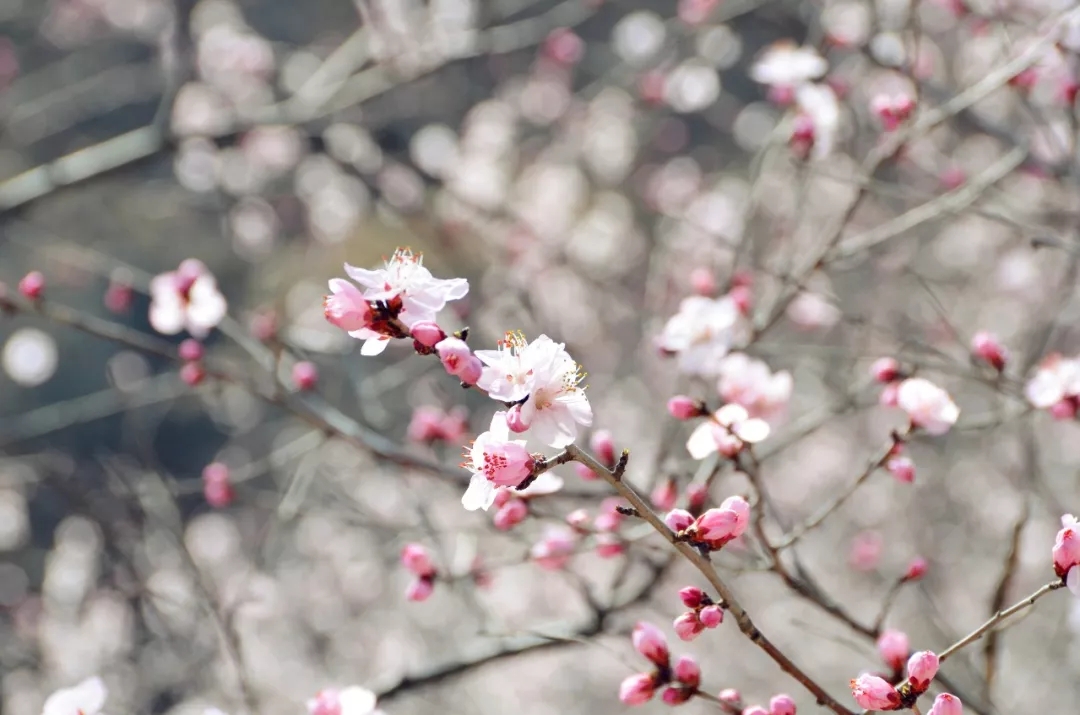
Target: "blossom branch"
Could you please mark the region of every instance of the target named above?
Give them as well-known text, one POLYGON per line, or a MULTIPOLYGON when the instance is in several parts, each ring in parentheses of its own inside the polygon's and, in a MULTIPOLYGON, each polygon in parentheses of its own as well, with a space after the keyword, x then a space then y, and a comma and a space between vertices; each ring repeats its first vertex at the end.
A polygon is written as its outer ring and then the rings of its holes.
POLYGON ((1024 599, 1003 610, 999 611, 972 632, 937 655, 942 662, 963 648, 977 641, 988 631, 1006 619, 1034 605, 1036 601, 1051 592, 1066 587, 1062 581, 1056 581, 1044 585, 1024 599))

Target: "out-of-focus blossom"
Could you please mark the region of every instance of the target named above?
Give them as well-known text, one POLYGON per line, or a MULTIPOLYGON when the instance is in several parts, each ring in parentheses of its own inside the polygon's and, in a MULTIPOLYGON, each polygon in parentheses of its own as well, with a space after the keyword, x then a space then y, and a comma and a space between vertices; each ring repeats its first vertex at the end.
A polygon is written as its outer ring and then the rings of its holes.
POLYGON ((795 100, 798 107, 811 121, 814 128, 812 154, 813 158, 821 158, 831 154, 835 146, 840 127, 841 114, 839 101, 834 90, 826 84, 803 84, 795 90, 795 100))
POLYGON ((463 504, 467 510, 488 509, 494 501, 497 487, 517 487, 531 472, 535 461, 525 447, 525 440, 511 440, 509 430, 506 424, 506 412, 500 411, 493 417, 489 430, 476 437, 467 455, 468 461, 464 464, 473 474, 468 488, 462 498, 463 504))
POLYGON ((187 259, 181 263, 177 270, 155 276, 150 283, 150 298, 149 321, 155 330, 166 335, 173 335, 185 330, 194 337, 202 339, 225 317, 227 306, 225 299, 218 289, 216 280, 203 263, 195 259, 187 259))
POLYGON ((779 694, 770 699, 769 711, 771 715, 796 715, 796 706, 794 700, 789 696, 785 694, 779 694))
POLYGON ((913 462, 910 458, 903 456, 896 456, 888 459, 885 464, 886 470, 898 481, 902 483, 912 483, 915 478, 915 466, 913 462))
POLYGON ((530 556, 541 567, 550 570, 557 570, 563 568, 569 560, 576 546, 578 537, 574 531, 567 527, 551 525, 545 529, 542 539, 533 545, 530 551, 530 556))
POLYGON ((889 357, 883 357, 874 361, 869 371, 874 380, 883 384, 887 384, 897 380, 900 376, 900 367, 898 362, 895 358, 889 357))
POLYGON ((897 403, 900 408, 907 412, 912 424, 932 435, 941 435, 947 432, 957 421, 960 411, 947 392, 926 379, 920 378, 910 378, 900 383, 897 394, 897 403))
POLYGON ((95 676, 87 679, 72 687, 57 690, 46 699, 42 711, 42 715, 96 715, 101 712, 108 694, 106 686, 100 677, 95 676))
POLYGON ((670 415, 676 419, 683 420, 687 420, 707 414, 703 403, 688 396, 682 395, 678 395, 668 400, 667 408, 670 415))
POLYGON ((30 300, 39 300, 43 294, 46 282, 43 274, 39 271, 30 271, 21 278, 18 284, 18 291, 24 297, 30 300))
POLYGON ((307 707, 309 715, 374 715, 377 698, 374 692, 358 686, 350 686, 342 689, 325 689, 318 692, 314 698, 308 700, 307 707))
POLYGON ((443 441, 449 443, 459 442, 468 431, 468 414, 464 407, 455 407, 447 412, 432 406, 424 405, 416 408, 413 412, 407 431, 408 438, 412 441, 428 443, 443 441))
POLYGON ((619 700, 626 705, 640 705, 649 701, 654 695, 656 686, 655 679, 651 674, 641 673, 629 676, 621 682, 619 693, 619 700))
POLYGON ((1053 353, 1044 358, 1039 365, 1034 375, 1025 386, 1025 394, 1030 403, 1036 407, 1053 410, 1059 405, 1064 404, 1072 409, 1058 409, 1056 416, 1060 415, 1070 419, 1076 412, 1076 405, 1080 396, 1080 360, 1073 358, 1066 358, 1057 353, 1053 353), (1066 414, 1071 411, 1072 415, 1066 414))
POLYGON ((632 642, 635 649, 643 656, 658 666, 665 667, 669 664, 670 653, 666 639, 660 629, 651 623, 642 621, 636 624, 632 633, 632 642))
POLYGON ((792 393, 793 383, 790 373, 786 371, 772 372, 765 362, 751 358, 743 353, 732 353, 722 359, 719 370, 718 392, 725 402, 742 405, 751 417, 769 420, 782 416, 785 412, 792 393))
POLYGON ((673 479, 667 478, 661 480, 656 486, 651 493, 650 498, 653 504, 658 510, 666 512, 674 508, 678 495, 677 487, 673 479))
POLYGON ((756 82, 774 87, 795 87, 807 82, 821 78, 828 71, 828 62, 813 48, 808 46, 800 47, 789 41, 784 40, 775 43, 763 51, 750 68, 750 77, 756 82))
POLYGON ((904 574, 904 579, 908 581, 912 581, 920 579, 924 576, 928 568, 928 564, 925 558, 919 557, 915 557, 910 562, 904 574))
POLYGON ((233 501, 235 494, 231 481, 231 473, 228 467, 220 462, 213 462, 205 467, 202 473, 204 496, 208 504, 215 508, 225 508, 233 501))
POLYGON ((612 433, 608 430, 601 430, 594 432, 590 439, 590 448, 599 461, 609 468, 613 468, 616 462, 614 441, 612 433))
POLYGON ((882 678, 871 674, 864 674, 850 681, 850 685, 854 699, 861 707, 871 710, 894 710, 900 705, 901 699, 900 695, 894 687, 882 678))
POLYGON ((849 563, 851 567, 859 571, 869 571, 877 567, 880 560, 883 546, 880 534, 873 531, 863 531, 856 535, 852 542, 849 554, 849 563))
POLYGON ((572 443, 577 437, 579 425, 588 427, 592 422, 592 410, 584 390, 579 384, 583 377, 579 365, 569 356, 563 343, 556 343, 544 334, 530 343, 521 334, 508 334, 497 350, 476 351, 476 355, 486 366, 477 384, 494 399, 506 402, 520 402, 520 416, 523 423, 537 439, 552 447, 564 447, 572 443))
POLYGON ((995 335, 986 331, 980 331, 973 336, 971 344, 972 354, 990 365, 999 372, 1004 371, 1009 356, 1007 350, 995 335))
POLYGON ((881 633, 876 642, 877 649, 884 662, 895 671, 899 672, 907 660, 910 647, 907 635, 901 631, 893 629, 887 629, 881 633))
POLYGON ((880 122, 885 130, 891 132, 898 128, 900 124, 907 120, 915 110, 916 104, 915 99, 905 94, 892 95, 878 94, 873 97, 870 104, 870 109, 880 122))
POLYGON ((405 568, 413 574, 420 577, 432 577, 436 574, 436 570, 430 554, 426 548, 420 544, 412 543, 407 545, 402 549, 401 560, 405 568))
POLYGON ((731 349, 745 342, 749 334, 749 326, 734 300, 729 296, 710 298, 702 296, 690 296, 682 301, 678 312, 668 320, 657 342, 663 351, 678 355, 680 368, 685 374, 710 377, 717 374, 720 361, 731 349))
POLYGON ((816 330, 829 328, 836 324, 842 318, 842 312, 836 305, 820 292, 803 290, 799 292, 789 304, 785 310, 785 315, 794 325, 805 330, 816 330))
POLYGON ((723 456, 732 457, 736 454, 747 444, 757 443, 768 437, 770 430, 768 423, 758 418, 751 418, 745 407, 732 403, 722 406, 710 419, 697 426, 687 441, 687 450, 694 459, 702 459, 714 452, 720 452, 723 456))
POLYGON ((947 693, 942 693, 937 696, 932 706, 928 712, 928 715, 962 715, 963 711, 962 701, 954 695, 947 693))

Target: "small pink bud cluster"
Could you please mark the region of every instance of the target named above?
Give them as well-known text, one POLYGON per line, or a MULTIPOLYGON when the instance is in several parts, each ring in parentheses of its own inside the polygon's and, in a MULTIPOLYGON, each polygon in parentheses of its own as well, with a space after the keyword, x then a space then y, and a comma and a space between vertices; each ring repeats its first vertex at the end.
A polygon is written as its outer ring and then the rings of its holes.
POLYGON ((692 586, 681 589, 679 593, 682 602, 689 610, 676 618, 673 625, 676 633, 682 641, 691 641, 702 633, 705 629, 718 627, 723 621, 724 613, 722 606, 713 602, 711 598, 701 589, 692 586))
POLYGON ((215 508, 225 508, 233 501, 235 494, 230 479, 230 470, 224 463, 214 462, 205 467, 202 474, 204 497, 209 505, 215 508))
MULTIPOLYGON (((451 336, 440 341, 434 345, 434 350, 448 374, 458 378, 463 385, 473 386, 480 378, 483 371, 483 363, 476 357, 463 339, 451 336)), ((506 421, 512 431, 523 431, 516 429, 512 417, 513 409, 508 412, 506 421)))
POLYGON ((410 441, 431 444, 438 442, 458 443, 464 438, 468 431, 468 419, 466 410, 461 407, 456 407, 447 412, 435 407, 426 405, 417 407, 413 412, 407 431, 407 436, 410 441))
POLYGON ((905 94, 890 96, 878 93, 871 101, 870 106, 871 110, 877 117, 886 131, 894 131, 898 126, 909 118, 916 108, 916 102, 913 98, 905 94))
MULTIPOLYGON (((897 688, 880 676, 869 674, 864 674, 850 681, 853 697, 861 707, 871 710, 896 710, 910 707, 920 695, 926 692, 937 673, 939 666, 939 657, 931 651, 922 651, 914 654, 907 660, 907 679, 897 688)), ((887 631, 879 641, 879 651, 894 668, 901 646, 907 646, 906 637, 901 633, 887 631)))
POLYGON ((1003 346, 995 335, 986 331, 980 331, 973 336, 971 344, 971 352, 974 357, 987 363, 999 373, 1005 369, 1009 356, 1007 349, 1003 346))
POLYGON ((674 531, 680 539, 715 551, 744 533, 749 523, 750 509, 748 502, 740 496, 733 496, 724 500, 718 508, 709 509, 696 519, 688 511, 677 509, 670 511, 665 518, 665 523, 674 531))
POLYGON ((178 346, 178 356, 183 362, 180 372, 181 380, 186 384, 193 387, 201 383, 205 378, 206 372, 202 362, 205 352, 202 343, 192 338, 187 338, 178 346))
POLYGON ((407 588, 405 595, 408 601, 420 602, 429 598, 432 594, 437 573, 427 549, 420 544, 412 543, 405 546, 401 555, 401 560, 404 567, 416 577, 407 588))
POLYGON ((682 656, 672 665, 666 638, 656 626, 640 621, 633 630, 632 639, 635 649, 656 666, 651 672, 634 674, 625 679, 620 686, 619 698, 626 705, 639 705, 649 701, 660 687, 667 685, 662 695, 663 702, 670 705, 685 703, 697 693, 701 682, 701 672, 698 664, 691 656, 682 656))
POLYGON ((1080 523, 1072 514, 1066 514, 1061 520, 1062 528, 1057 534, 1052 552, 1054 570, 1056 575, 1063 579, 1070 590, 1080 597, 1080 523))

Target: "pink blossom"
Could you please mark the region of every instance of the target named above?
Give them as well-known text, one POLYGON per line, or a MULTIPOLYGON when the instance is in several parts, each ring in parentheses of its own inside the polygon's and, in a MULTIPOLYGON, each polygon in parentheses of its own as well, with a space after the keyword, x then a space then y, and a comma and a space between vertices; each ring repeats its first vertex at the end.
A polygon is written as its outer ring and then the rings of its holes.
POLYGON ((205 467, 202 474, 204 498, 211 507, 218 508, 224 508, 230 505, 235 497, 235 493, 230 480, 230 471, 224 463, 214 462, 205 467))
POLYGON ((706 485, 699 483, 691 483, 686 489, 686 497, 689 509, 696 511, 700 511, 703 507, 708 498, 708 489, 706 485))
POLYGON ((741 711, 742 709, 742 700, 740 692, 737 689, 731 688, 720 691, 718 698, 722 703, 729 706, 733 709, 741 711))
POLYGON ((1080 525, 1072 514, 1067 514, 1061 518, 1062 528, 1057 534, 1052 552, 1055 573, 1060 577, 1065 578, 1071 569, 1080 563, 1080 525))
POLYGON ((670 415, 676 419, 681 420, 687 420, 706 415, 705 405, 700 401, 684 395, 678 395, 670 399, 667 404, 667 409, 670 415))
POLYGON ((495 528, 502 531, 506 531, 511 529, 518 524, 525 520, 528 515, 528 508, 526 503, 521 499, 513 498, 500 506, 493 519, 493 524, 495 528))
MULTIPOLYGON (((423 265, 422 256, 407 249, 397 249, 382 269, 367 270, 345 264, 345 271, 350 277, 364 288, 363 296, 369 303, 385 305, 403 325, 409 328, 421 321, 435 321, 438 312, 444 308, 447 302, 463 298, 468 292, 468 283, 464 278, 436 279, 423 265)), ((380 354, 385 348, 390 336, 370 328, 361 328, 355 336, 366 341, 361 351, 365 355, 380 354)))
POLYGON ((861 707, 871 710, 892 710, 897 709, 901 701, 901 697, 894 687, 882 678, 869 674, 864 674, 850 681, 850 685, 854 699, 861 707))
POLYGON ((347 280, 334 278, 329 281, 329 288, 332 293, 324 298, 324 314, 328 322, 347 332, 353 337, 361 337, 359 331, 366 329, 372 329, 374 316, 371 306, 357 287, 347 280))
POLYGON ((874 380, 880 383, 886 384, 895 381, 901 376, 899 364, 897 360, 891 357, 883 357, 876 360, 870 367, 870 373, 874 380))
POLYGON ((433 348, 440 342, 446 338, 446 334, 436 322, 432 321, 419 321, 411 327, 410 333, 413 338, 424 347, 433 348))
POLYGON ((1076 397, 1068 397, 1056 403, 1050 407, 1050 413, 1054 420, 1065 421, 1074 419, 1080 407, 1080 400, 1076 397))
POLYGON ((885 629, 877 639, 876 644, 879 654, 887 665, 895 671, 900 671, 908 657, 910 650, 909 640, 904 632, 893 629, 885 629))
POLYGON ((473 473, 469 486, 462 498, 463 504, 467 510, 488 509, 494 501, 496 487, 516 487, 531 474, 534 464, 533 458, 526 449, 524 440, 511 440, 505 412, 497 412, 493 417, 489 430, 476 437, 468 454, 469 461, 464 465, 473 473))
POLYGON ((928 566, 926 559, 919 557, 915 557, 910 562, 904 574, 904 579, 908 581, 912 581, 920 579, 924 576, 927 570, 928 566))
POLYGON ((890 458, 886 461, 885 466, 886 470, 899 482, 904 483, 913 483, 915 479, 915 466, 913 462, 910 458, 903 456, 898 456, 890 458))
POLYGON ((703 607, 697 617, 706 628, 714 628, 720 625, 723 621, 724 613, 723 608, 719 605, 714 604, 703 607))
POLYGON ((673 623, 673 627, 676 634, 679 639, 687 642, 693 640, 705 630, 705 626, 701 622, 696 613, 691 611, 682 614, 675 619, 673 623))
POLYGON ((42 297, 46 283, 44 275, 38 271, 31 271, 22 277, 18 284, 18 290, 21 295, 30 300, 37 300, 42 297))
POLYGON ((628 677, 622 681, 619 691, 619 700, 626 705, 639 705, 649 701, 653 697, 656 685, 652 674, 639 673, 628 677))
POLYGON ((801 159, 808 158, 815 144, 816 132, 813 118, 807 114, 799 112, 792 121, 792 128, 788 143, 794 155, 801 159))
POLYGON ((741 715, 769 715, 769 712, 762 706, 758 705, 754 705, 747 708, 742 711, 741 715))
POLYGON ((901 383, 899 381, 886 384, 879 396, 879 404, 886 407, 898 407, 898 401, 899 388, 901 383))
POLYGON ((852 542, 849 554, 849 564, 858 571, 869 571, 874 569, 879 563, 883 546, 880 534, 873 531, 863 531, 856 535, 852 542))
POLYGON ((689 528, 694 522, 694 518, 692 514, 682 509, 673 509, 666 515, 664 520, 666 525, 675 532, 679 533, 689 528))
POLYGON ((915 99, 905 94, 891 96, 878 93, 871 101, 870 107, 872 112, 876 115, 886 131, 892 131, 911 116, 916 106, 915 99))
POLYGON ((539 440, 552 447, 565 447, 577 439, 578 427, 592 425, 592 410, 584 391, 579 385, 583 377, 580 367, 570 356, 562 343, 556 343, 544 334, 529 344, 521 334, 508 333, 498 350, 477 351, 476 356, 486 365, 477 384, 494 399, 506 402, 521 402, 520 411, 522 421, 539 440))
POLYGON ((199 341, 192 339, 187 339, 182 341, 178 348, 178 355, 182 361, 200 361, 204 356, 204 347, 199 341))
POLYGON ((558 526, 547 526, 541 540, 532 546, 530 556, 540 567, 550 570, 558 570, 565 566, 573 552, 577 542, 577 534, 569 528, 558 526))
POLYGON ((202 383, 206 376, 205 368, 198 362, 187 362, 182 365, 179 374, 182 381, 187 385, 193 387, 202 383))
POLYGON ((719 508, 709 509, 696 520, 693 529, 693 539, 707 544, 713 549, 719 549, 725 544, 741 535, 746 529, 749 523, 750 509, 748 502, 740 496, 733 496, 724 500, 719 508))
POLYGON ((590 437, 590 448, 594 453, 599 461, 612 469, 616 464, 615 450, 612 433, 608 430, 598 430, 590 437))
POLYGON ((736 404, 726 404, 714 413, 711 419, 704 422, 696 427, 687 442, 687 450, 694 459, 703 459, 713 452, 720 452, 723 456, 732 457, 736 454, 748 443, 756 443, 765 439, 771 431, 768 423, 761 419, 751 417, 744 406, 736 404))
POLYGON ((413 580, 406 589, 405 598, 411 602, 421 602, 426 600, 433 594, 434 588, 434 581, 429 578, 420 577, 413 580))
POLYGON ((1009 357, 1008 352, 995 335, 986 331, 980 331, 973 336, 971 344, 972 354, 990 365, 999 372, 1004 370, 1009 357))
POLYGON ((796 715, 796 706, 794 700, 789 696, 785 694, 779 694, 770 699, 769 711, 770 715, 796 715))
POLYGON ((673 669, 674 675, 677 681, 690 688, 696 688, 700 685, 701 673, 700 667, 694 658, 685 654, 679 658, 676 662, 673 669))
POLYGON ((708 267, 699 266, 691 270, 689 277, 689 282, 694 293, 701 296, 711 297, 715 295, 718 289, 715 273, 708 267))
POLYGON ((793 87, 823 77, 828 69, 828 63, 813 47, 807 46, 800 47, 789 41, 783 40, 775 43, 762 52, 750 67, 750 77, 756 82, 774 87, 793 87))
POLYGON ((202 339, 225 317, 227 306, 225 299, 219 291, 214 277, 202 262, 195 259, 189 259, 182 262, 176 271, 163 273, 153 278, 150 283, 151 303, 149 313, 149 320, 153 328, 161 334, 173 335, 185 330, 194 337, 202 339))
POLYGON ((625 552, 625 546, 623 542, 617 535, 610 533, 597 534, 596 543, 596 554, 602 558, 613 558, 622 554, 625 552))
POLYGON ((689 375, 712 376, 716 374, 720 359, 734 347, 743 343, 749 338, 749 325, 734 300, 729 295, 714 299, 701 296, 692 296, 683 300, 677 313, 669 319, 657 341, 658 346, 665 352, 679 355, 679 369, 689 375))
POLYGON ((568 525, 579 531, 587 531, 590 518, 588 511, 584 507, 573 511, 568 514, 565 519, 568 525))
POLYGON ((650 499, 655 507, 659 510, 664 511, 669 511, 674 507, 677 499, 678 493, 674 480, 667 478, 661 480, 652 491, 650 495, 650 499))
POLYGON ((694 609, 701 607, 708 601, 708 597, 702 589, 693 586, 689 586, 679 590, 679 595, 682 602, 687 608, 694 609))
POLYGON ((444 440, 450 441, 444 428, 444 424, 448 418, 443 411, 435 407, 427 405, 422 405, 414 409, 407 430, 407 436, 410 441, 428 443, 444 440))
POLYGON ((1043 359, 1036 370, 1035 374, 1025 386, 1025 395, 1030 403, 1037 408, 1050 408, 1080 395, 1080 360, 1073 358, 1065 358, 1054 352, 1043 359))
POLYGON ((643 656, 658 666, 665 667, 669 664, 670 654, 666 639, 660 629, 648 622, 640 621, 635 626, 632 633, 632 642, 635 649, 643 656))
POLYGON ((946 693, 942 693, 937 696, 927 715, 962 715, 963 711, 962 702, 956 696, 946 693))
POLYGON ((922 429, 932 435, 943 435, 956 423, 960 411, 947 392, 926 379, 920 378, 909 378, 900 384, 897 395, 898 406, 907 413, 913 425, 922 429))
POLYGON ((56 690, 46 699, 42 709, 42 715, 97 715, 103 709, 108 693, 106 686, 100 677, 94 676, 82 681, 73 687, 56 690))
POLYGON ((464 341, 455 337, 449 337, 435 344, 435 350, 447 373, 453 376, 459 376, 465 366, 473 355, 472 351, 464 341))
POLYGON ((931 651, 921 651, 912 655, 907 664, 908 678, 913 690, 920 692, 924 692, 936 675, 939 667, 939 657, 931 651))
POLYGON ((401 559, 402 563, 406 569, 415 575, 421 577, 431 577, 435 575, 436 570, 427 549, 420 544, 412 543, 407 545, 402 549, 401 559))
POLYGON ((299 391, 308 391, 312 390, 317 386, 318 380, 318 369, 316 365, 309 361, 299 361, 293 365, 291 373, 293 383, 299 391))
POLYGON ((742 405, 751 417, 766 419, 775 419, 783 415, 791 398, 793 383, 791 375, 786 371, 772 372, 764 362, 750 357, 742 353, 731 353, 722 360, 719 370, 718 392, 725 402, 742 405))
POLYGON ((367 689, 357 686, 352 686, 341 689, 326 689, 319 691, 313 699, 308 700, 307 707, 309 715, 371 715, 375 714, 376 695, 367 689))

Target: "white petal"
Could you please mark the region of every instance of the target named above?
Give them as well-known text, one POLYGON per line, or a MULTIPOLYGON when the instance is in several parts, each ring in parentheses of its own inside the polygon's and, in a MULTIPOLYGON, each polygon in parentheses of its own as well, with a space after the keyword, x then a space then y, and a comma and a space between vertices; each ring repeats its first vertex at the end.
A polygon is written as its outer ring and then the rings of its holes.
POLYGON ((56 691, 46 700, 43 708, 42 715, 75 715, 79 713, 83 715, 96 715, 102 708, 107 697, 107 690, 101 678, 95 676, 85 680, 73 687, 56 691))
POLYGON ((509 430, 506 420, 507 411, 498 411, 493 416, 490 426, 489 431, 492 437, 495 441, 506 442, 510 440, 509 430))
POLYGON ((573 419, 579 424, 586 426, 591 426, 593 419, 593 413, 590 404, 585 396, 584 392, 579 391, 567 396, 559 399, 558 402, 566 407, 573 419))
POLYGON ((712 433, 713 426, 710 422, 706 421, 698 425, 693 432, 687 442, 686 446, 688 451, 693 458, 699 460, 704 458, 717 450, 717 445, 712 433))
POLYGON ((172 299, 164 298, 160 300, 155 300, 151 303, 149 311, 149 321, 152 327, 158 332, 165 335, 175 335, 183 329, 185 317, 183 305, 179 299, 172 299))
POLYGON ((720 424, 730 426, 747 420, 749 415, 745 407, 736 403, 727 403, 715 412, 715 418, 720 424))
POLYGON ((462 498, 462 503, 465 509, 472 511, 479 509, 488 510, 494 501, 496 490, 493 484, 481 475, 474 473, 471 479, 468 487, 462 498))
POLYGON ((1073 594, 1080 597, 1080 565, 1074 565, 1067 574, 1066 585, 1073 594))
POLYGON ((351 686, 340 691, 339 700, 341 706, 340 715, 370 715, 376 706, 376 696, 372 691, 356 686, 351 686))
POLYGON ((736 423, 732 429, 736 436, 745 442, 752 443, 757 443, 767 438, 770 432, 770 428, 767 422, 761 419, 755 418, 736 423))
POLYGON ((389 281, 391 275, 384 269, 372 270, 365 269, 345 264, 344 267, 345 273, 358 283, 368 288, 379 290, 384 290, 389 281))
POLYGON ((1065 394, 1062 384, 1052 373, 1041 369, 1025 387, 1025 395, 1032 405, 1039 408, 1049 408, 1064 398, 1065 394))
POLYGON ((361 349, 361 355, 368 356, 375 356, 381 354, 386 348, 390 342, 389 338, 381 338, 379 339, 369 339, 364 342, 361 349))
MULTIPOLYGON (((549 446, 556 448, 561 448, 572 444, 577 437, 578 427, 570 411, 557 403, 555 403, 545 409, 536 411, 536 415, 530 424, 530 432, 538 439, 549 446)), ((523 405, 523 416, 526 411, 523 405)))

